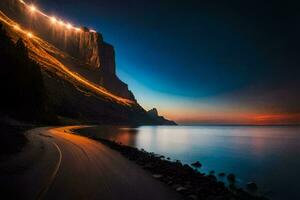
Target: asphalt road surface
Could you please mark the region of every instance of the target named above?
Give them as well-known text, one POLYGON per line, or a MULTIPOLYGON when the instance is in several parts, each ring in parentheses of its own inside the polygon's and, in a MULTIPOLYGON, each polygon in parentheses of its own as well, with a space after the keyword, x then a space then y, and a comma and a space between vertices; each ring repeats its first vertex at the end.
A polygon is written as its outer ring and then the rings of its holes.
POLYGON ((0 162, 0 185, 2 192, 2 197, 7 195, 8 199, 86 199, 119 200, 159 200, 180 199, 179 195, 162 183, 152 178, 151 174, 125 158, 119 153, 111 149, 96 141, 80 136, 71 134, 69 129, 78 128, 73 126, 55 128, 51 127, 38 128, 28 131, 26 135, 29 141, 24 151, 5 162, 0 162))

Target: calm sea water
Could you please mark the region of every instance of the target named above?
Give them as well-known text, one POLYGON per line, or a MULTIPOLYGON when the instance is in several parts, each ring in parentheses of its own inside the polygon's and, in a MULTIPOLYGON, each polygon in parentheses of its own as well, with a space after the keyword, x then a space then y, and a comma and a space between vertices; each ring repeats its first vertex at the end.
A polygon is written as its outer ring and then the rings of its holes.
POLYGON ((242 186, 251 181, 256 182, 261 192, 272 199, 278 200, 293 199, 300 199, 300 127, 242 126, 144 126, 137 128, 121 128, 117 130, 108 128, 93 128, 92 132, 103 137, 121 142, 126 145, 132 146, 169 157, 174 160, 179 160, 185 163, 190 164, 196 161, 200 161, 203 165, 200 171, 207 173, 212 170, 215 170, 216 174, 222 172, 236 174, 238 181, 238 185, 242 186))

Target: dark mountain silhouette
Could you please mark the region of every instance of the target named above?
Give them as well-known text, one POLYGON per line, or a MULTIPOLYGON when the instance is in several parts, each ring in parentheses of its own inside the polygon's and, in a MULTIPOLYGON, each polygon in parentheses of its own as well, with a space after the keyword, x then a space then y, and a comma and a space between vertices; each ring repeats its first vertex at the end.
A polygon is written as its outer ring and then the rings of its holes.
POLYGON ((2 30, 3 44, 1 48, 1 63, 2 76, 1 89, 7 92, 6 102, 1 105, 1 112, 6 113, 14 117, 27 118, 32 120, 57 119, 61 122, 74 124, 79 123, 115 124, 134 125, 153 124, 157 125, 176 124, 162 117, 149 114, 137 103, 133 95, 128 89, 127 85, 118 78, 115 72, 115 55, 113 46, 104 41, 101 34, 82 27, 78 32, 72 32, 64 27, 57 28, 52 26, 47 17, 32 17, 25 6, 16 0, 2 0, 0 4, 0 19, 6 31, 2 30))
POLYGON ((0 23, 0 67, 0 89, 3 95, 1 95, 1 102, 0 107, 1 113, 17 118, 28 121, 43 122, 50 119, 50 113, 47 114, 46 101, 46 95, 44 89, 44 83, 39 64, 29 58, 27 49, 22 39, 20 39, 15 43, 8 37, 6 32, 0 23))
POLYGON ((159 115, 157 110, 158 109, 154 108, 152 109, 147 112, 150 117, 154 120, 156 120, 160 122, 161 124, 165 124, 166 122, 167 120, 168 122, 168 124, 171 125, 176 125, 176 123, 172 121, 170 121, 166 119, 162 116, 159 115))
POLYGON ((58 60, 89 80, 104 87, 112 93, 118 96, 129 99, 134 100, 132 92, 128 90, 128 86, 118 78, 116 74, 115 57, 114 47, 105 41, 100 33, 92 32, 87 27, 81 27, 79 32, 65 27, 66 24, 62 25, 56 24, 57 25, 51 23, 49 18, 42 15, 38 15, 38 13, 32 13, 28 7, 17 0, 0 0, 0 8, 2 12, 22 28, 33 31, 35 35, 48 42, 68 55, 71 59, 62 58, 60 55, 54 55, 58 60))

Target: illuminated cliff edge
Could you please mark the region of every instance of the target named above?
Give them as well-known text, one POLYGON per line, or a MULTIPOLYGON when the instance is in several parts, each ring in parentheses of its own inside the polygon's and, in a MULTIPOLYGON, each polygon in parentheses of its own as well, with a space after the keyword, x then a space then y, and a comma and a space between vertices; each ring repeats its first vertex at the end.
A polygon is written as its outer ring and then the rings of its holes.
MULTIPOLYGON (((104 42, 101 35, 90 29, 77 27, 52 16, 48 16, 40 11, 37 7, 27 4, 21 0, 0 0, 0 22, 6 30, 9 36, 15 43, 21 37, 28 50, 30 58, 39 63, 42 68, 44 82, 47 95, 47 106, 50 112, 56 115, 61 123, 68 124, 89 123, 110 125, 175 125, 175 122, 167 120, 162 117, 149 114, 136 102, 131 92, 127 90, 127 85, 120 81, 115 74, 114 51, 112 46, 104 42), (113 86, 119 91, 115 92, 105 85, 111 83, 109 82, 120 84, 126 94, 120 95, 115 94, 122 92, 119 87, 113 86), (132 98, 123 97, 129 94, 132 98)), ((13 67, 11 66, 1 66, 4 67, 13 67)))
POLYGON ((76 27, 67 22, 66 22, 55 17, 46 15, 37 8, 20 0, 0 0, 0 9, 11 19, 21 26, 24 29, 32 31, 33 34, 50 43, 76 60, 72 62, 61 57, 54 56, 61 62, 69 67, 74 71, 89 80, 105 88, 116 95, 127 99, 135 101, 135 99, 131 91, 128 90, 128 86, 117 77, 115 67, 115 54, 113 46, 105 42, 101 34, 84 27, 76 27))

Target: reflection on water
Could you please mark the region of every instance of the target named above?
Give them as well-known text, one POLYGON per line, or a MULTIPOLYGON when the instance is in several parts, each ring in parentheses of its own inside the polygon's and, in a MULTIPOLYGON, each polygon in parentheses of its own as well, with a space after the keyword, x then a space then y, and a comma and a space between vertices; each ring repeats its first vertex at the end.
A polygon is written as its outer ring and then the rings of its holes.
POLYGON ((148 151, 164 155, 175 160, 180 160, 184 163, 189 164, 198 160, 203 164, 202 172, 207 172, 214 169, 217 173, 221 172, 230 173, 232 172, 236 174, 241 185, 249 181, 254 181, 258 183, 259 187, 273 199, 300 199, 300 194, 297 194, 300 187, 298 181, 300 177, 300 127, 271 127, 253 126, 251 127, 243 126, 145 126, 137 128, 106 127, 90 128, 88 132, 113 140, 148 151))

